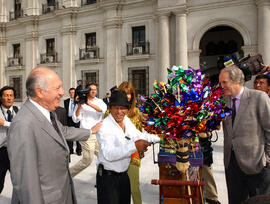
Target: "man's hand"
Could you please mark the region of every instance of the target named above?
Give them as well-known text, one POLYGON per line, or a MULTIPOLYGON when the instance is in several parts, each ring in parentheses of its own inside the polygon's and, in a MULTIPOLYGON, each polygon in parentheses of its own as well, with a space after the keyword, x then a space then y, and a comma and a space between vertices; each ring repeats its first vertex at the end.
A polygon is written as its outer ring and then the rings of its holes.
POLYGON ((261 65, 263 68, 259 73, 260 74, 262 74, 266 72, 270 72, 270 65, 264 65, 262 62, 261 65))
POLYGON ((135 143, 136 148, 138 152, 146 152, 147 151, 147 147, 151 145, 151 143, 150 143, 145 140, 137 140, 135 143))
POLYGON ((0 120, 0 126, 4 126, 5 120, 1 119, 0 120))
POLYGON ((102 124, 102 122, 97 123, 95 126, 94 125, 91 129, 92 134, 94 134, 101 128, 102 124))

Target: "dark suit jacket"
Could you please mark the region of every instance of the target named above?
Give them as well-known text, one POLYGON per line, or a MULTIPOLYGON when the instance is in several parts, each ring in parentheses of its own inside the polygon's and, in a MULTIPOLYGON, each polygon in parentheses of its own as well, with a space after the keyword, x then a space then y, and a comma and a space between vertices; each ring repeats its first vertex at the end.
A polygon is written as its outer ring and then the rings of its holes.
POLYGON ((79 128, 80 124, 81 123, 74 123, 74 120, 73 122, 72 117, 69 117, 68 114, 69 108, 70 98, 69 98, 65 100, 64 101, 64 106, 66 110, 67 118, 67 125, 70 127, 75 127, 79 128))
POLYGON ((63 124, 61 125, 67 126, 68 124, 67 119, 68 115, 67 117, 67 112, 65 108, 59 106, 59 107, 56 108, 55 112, 59 121, 63 124))
MULTIPOLYGON (((239 107, 235 119, 233 127, 232 126, 232 120, 230 115, 223 123, 224 139, 224 160, 225 168, 227 168, 229 164, 231 154, 231 150, 233 146, 233 148, 237 162, 242 171, 248 174, 255 174, 259 173, 263 169, 266 164, 266 162, 270 163, 270 101, 268 95, 262 91, 253 90, 248 88, 244 87, 244 91, 241 97, 239 107)), ((230 108, 230 98, 227 98, 228 103, 227 104, 230 108)))
POLYGON ((73 183, 69 170, 69 149, 65 139, 70 140, 87 140, 90 134, 89 130, 64 126, 57 120, 56 121, 61 134, 60 136, 51 124, 39 110, 28 99, 21 107, 21 109, 13 120, 9 129, 7 143, 10 162, 10 170, 13 187, 12 204, 26 203, 29 204, 60 203, 67 204, 77 204, 76 200, 73 183))

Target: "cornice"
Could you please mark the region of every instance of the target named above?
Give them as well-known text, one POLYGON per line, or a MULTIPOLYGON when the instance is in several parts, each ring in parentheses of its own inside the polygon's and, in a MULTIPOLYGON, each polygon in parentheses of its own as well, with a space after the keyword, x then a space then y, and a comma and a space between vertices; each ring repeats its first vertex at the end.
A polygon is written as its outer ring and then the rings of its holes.
POLYGON ((268 0, 255 0, 256 4, 256 5, 261 6, 270 6, 270 1, 268 0))
POLYGON ((116 17, 108 19, 107 19, 103 22, 103 26, 107 28, 118 28, 122 26, 123 22, 121 18, 122 17, 116 17))
POLYGON ((168 16, 172 14, 172 13, 176 15, 187 14, 188 11, 186 5, 182 5, 182 6, 175 7, 163 8, 159 8, 156 10, 156 14, 159 18, 159 16, 165 16, 163 15, 168 16))
POLYGON ((72 35, 76 34, 77 27, 73 25, 68 26, 62 27, 61 32, 62 35, 72 35))
POLYGON ((39 36, 39 35, 38 31, 32 31, 27 33, 26 32, 25 39, 27 41, 37 40, 39 36))
POLYGON ((255 4, 254 0, 235 0, 237 1, 228 0, 226 1, 221 1, 214 3, 204 4, 193 6, 189 6, 189 4, 187 8, 188 12, 188 13, 200 11, 207 10, 217 9, 224 8, 234 7, 241 6, 251 5, 255 5, 255 4))

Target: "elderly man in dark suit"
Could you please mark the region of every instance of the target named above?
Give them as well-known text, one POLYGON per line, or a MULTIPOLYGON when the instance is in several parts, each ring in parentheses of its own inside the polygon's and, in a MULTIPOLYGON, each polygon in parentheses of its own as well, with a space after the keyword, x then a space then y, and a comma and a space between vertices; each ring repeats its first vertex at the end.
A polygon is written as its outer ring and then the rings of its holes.
POLYGON ((70 140, 87 140, 91 134, 96 132, 102 124, 98 124, 90 130, 64 126, 57 120, 53 111, 59 106, 60 100, 64 93, 62 86, 62 82, 58 75, 51 69, 39 67, 32 70, 27 79, 26 84, 26 88, 29 99, 22 105, 20 110, 12 122, 9 130, 7 142, 8 152, 10 163, 11 180, 13 185, 12 204, 42 204, 46 203, 69 204, 77 204, 72 179, 68 167, 69 150, 65 139, 70 140))
MULTIPOLYGON (((80 127, 80 123, 74 123, 72 119, 73 111, 74 113, 75 103, 75 98, 74 100, 75 92, 75 87, 74 89, 73 87, 69 89, 69 96, 71 97, 65 100, 64 101, 64 106, 66 110, 67 116, 67 125, 70 127, 75 127, 79 128, 80 127)), ((80 141, 76 141, 76 151, 77 155, 81 155, 81 150, 82 152, 81 146, 79 142, 80 141)), ((67 141, 68 147, 69 145, 70 154, 72 154, 74 153, 73 146, 73 141, 67 141)))
POLYGON ((240 204, 250 197, 262 194, 270 194, 270 121, 270 101, 268 96, 265 92, 249 89, 244 86, 244 76, 241 70, 237 66, 233 65, 223 69, 219 76, 219 81, 225 96, 227 96, 228 105, 232 110, 232 114, 223 122, 224 140, 224 159, 226 179, 228 191, 229 204, 240 204))

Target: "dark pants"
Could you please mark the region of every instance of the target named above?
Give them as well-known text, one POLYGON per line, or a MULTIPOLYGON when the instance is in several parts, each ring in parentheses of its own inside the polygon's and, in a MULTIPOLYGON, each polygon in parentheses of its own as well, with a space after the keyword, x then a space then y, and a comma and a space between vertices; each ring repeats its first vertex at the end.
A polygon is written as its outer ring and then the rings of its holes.
MULTIPOLYGON (((68 125, 70 127, 74 127, 79 128, 79 123, 74 123, 71 117, 68 117, 68 121, 67 119, 68 125)), ((80 155, 82 151, 81 146, 79 142, 80 141, 76 141, 76 153, 80 155)), ((67 141, 68 146, 70 151, 70 154, 73 154, 74 153, 73 146, 73 141, 67 141)))
POLYGON ((244 173, 239 167, 237 162, 233 151, 232 151, 229 165, 227 169, 225 169, 226 180, 228 192, 229 204, 240 204, 249 198, 257 195, 270 194, 270 167, 268 166, 264 167, 260 173, 256 174, 249 175, 244 173))
POLYGON ((5 178, 7 170, 10 170, 10 162, 8 157, 7 148, 5 147, 1 147, 0 150, 0 194, 2 191, 4 186, 5 178))
POLYGON ((97 192, 98 204, 130 204, 131 200, 130 183, 130 181, 127 172, 121 173, 117 173, 112 171, 108 171, 103 169, 101 171, 100 166, 99 166, 96 177, 97 185, 97 192))

